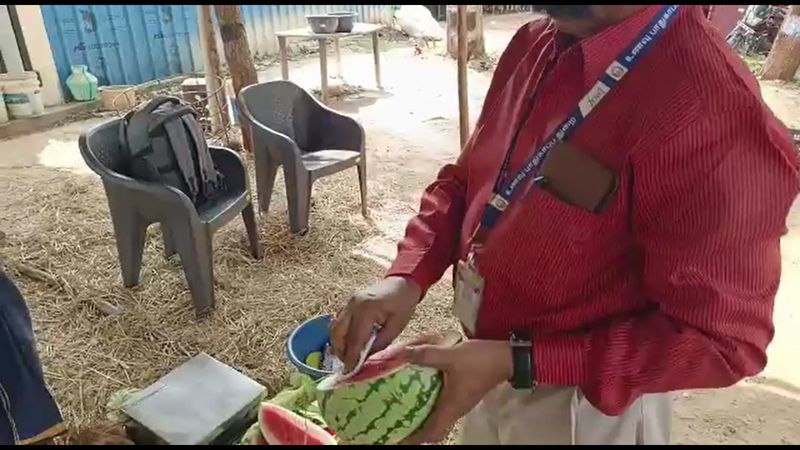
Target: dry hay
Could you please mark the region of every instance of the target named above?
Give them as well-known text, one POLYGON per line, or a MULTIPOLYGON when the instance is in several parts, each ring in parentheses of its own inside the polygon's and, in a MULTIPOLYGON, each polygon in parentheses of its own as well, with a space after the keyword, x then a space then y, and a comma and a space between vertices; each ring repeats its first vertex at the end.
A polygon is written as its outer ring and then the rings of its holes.
MULTIPOLYGON (((380 277, 385 268, 353 252, 359 244, 377 233, 376 228, 361 217, 355 169, 316 182, 309 234, 299 237, 289 235, 282 179, 278 178, 269 215, 260 219, 260 240, 266 252, 263 261, 254 261, 248 254, 243 224, 238 219, 219 230, 214 237, 216 311, 204 321, 196 320, 178 256, 165 260, 161 235, 156 225, 148 230, 140 285, 131 289, 123 288, 106 198, 99 179, 40 168, 19 170, 0 169, 0 229, 6 233, 0 252, 31 309, 45 373, 72 433, 103 423, 108 396, 119 389, 145 387, 190 357, 203 351, 246 374, 274 391, 280 387, 289 369, 284 353, 285 338, 297 324, 315 315, 336 311, 354 290, 380 277)), ((411 330, 419 331, 453 325, 442 319, 448 308, 442 300, 448 288, 435 288, 411 330)), ((385 193, 371 183, 370 206, 379 216, 385 193)))

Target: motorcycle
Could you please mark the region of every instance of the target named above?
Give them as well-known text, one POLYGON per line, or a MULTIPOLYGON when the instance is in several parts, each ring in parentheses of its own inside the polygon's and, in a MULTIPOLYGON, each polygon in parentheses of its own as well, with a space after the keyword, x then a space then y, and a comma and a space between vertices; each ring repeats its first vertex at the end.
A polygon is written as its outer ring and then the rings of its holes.
POLYGON ((763 55, 768 54, 788 11, 783 6, 771 5, 749 5, 742 20, 738 21, 735 27, 726 38, 727 43, 738 53, 749 56, 755 54, 763 55))

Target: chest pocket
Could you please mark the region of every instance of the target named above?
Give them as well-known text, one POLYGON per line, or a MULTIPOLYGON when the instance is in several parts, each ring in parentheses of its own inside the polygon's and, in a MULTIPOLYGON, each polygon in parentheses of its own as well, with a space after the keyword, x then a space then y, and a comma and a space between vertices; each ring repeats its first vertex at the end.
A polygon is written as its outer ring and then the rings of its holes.
MULTIPOLYGON (((519 283, 518 287, 525 296, 533 295, 537 292, 548 292, 551 298, 543 298, 536 301, 558 304, 561 300, 556 293, 570 295, 562 290, 566 286, 580 286, 598 264, 611 258, 623 245, 622 235, 625 231, 625 196, 619 194, 625 190, 626 180, 620 180, 595 213, 575 203, 575 193, 571 191, 555 191, 552 184, 549 190, 534 186, 526 195, 519 197, 506 213, 510 217, 505 217, 499 221, 496 246, 489 246, 491 255, 487 259, 507 259, 511 250, 516 265, 530 269, 526 280, 506 280, 506 283, 519 283)), ((604 196, 590 195, 585 198, 601 198, 604 196)), ((577 182, 582 181, 576 171, 577 182)), ((557 183, 558 188, 563 188, 562 183, 557 183)))
POLYGON ((554 146, 543 163, 539 173, 543 178, 542 188, 565 202, 589 212, 596 213, 603 211, 610 201, 615 193, 617 185, 617 175, 610 169, 604 166, 591 156, 570 143, 562 142, 554 146))
POLYGON ((534 188, 529 193, 520 207, 520 218, 529 224, 540 235, 539 239, 551 242, 544 245, 549 252, 554 252, 553 256, 559 253, 566 254, 582 255, 586 253, 587 247, 599 237, 598 235, 606 226, 608 219, 605 214, 590 212, 583 208, 567 202, 556 194, 543 188, 534 188))
POLYGON ((541 233, 536 240, 552 241, 552 245, 561 248, 550 248, 550 244, 544 244, 549 251, 561 251, 563 257, 565 252, 582 256, 590 244, 597 244, 601 233, 612 234, 614 210, 618 206, 618 176, 614 171, 604 166, 587 153, 568 143, 559 143, 553 148, 544 162, 539 173, 543 178, 543 182, 528 192, 526 197, 519 199, 519 219, 530 225, 537 234, 541 233))

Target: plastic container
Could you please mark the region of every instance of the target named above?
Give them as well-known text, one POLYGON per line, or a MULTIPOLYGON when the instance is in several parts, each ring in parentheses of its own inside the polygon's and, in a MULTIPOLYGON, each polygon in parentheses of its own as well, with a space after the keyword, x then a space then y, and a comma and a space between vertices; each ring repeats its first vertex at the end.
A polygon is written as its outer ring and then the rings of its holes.
POLYGON ((309 366, 304 363, 309 354, 318 351, 323 351, 323 349, 330 339, 329 330, 329 326, 332 319, 331 315, 323 315, 311 319, 303 323, 294 330, 289 336, 286 347, 289 360, 299 371, 317 380, 333 373, 332 372, 318 369, 309 366))
POLYGON ((31 80, 6 81, 2 83, 4 101, 10 118, 16 119, 25 118, 41 115, 44 111, 44 107, 41 95, 41 91, 38 80, 31 80))
POLYGON ((98 88, 99 95, 101 100, 103 109, 107 111, 127 111, 133 109, 137 104, 137 94, 135 86, 131 85, 112 85, 98 88))
POLYGON ((98 97, 98 81, 96 77, 89 72, 86 65, 71 65, 72 73, 66 80, 66 84, 74 100, 83 102, 96 100, 98 97))
POLYGON ((33 90, 31 95, 29 97, 31 104, 31 108, 33 116, 38 116, 44 114, 44 104, 41 91, 42 91, 42 88, 38 78, 28 82, 33 90))
POLYGON ((24 72, 18 73, 0 74, 0 84, 10 81, 38 81, 39 80, 37 72, 33 71, 26 71, 24 72))
POLYGON ((336 32, 340 32, 349 33, 354 27, 355 21, 358 16, 358 12, 346 11, 330 12, 329 15, 338 17, 338 23, 337 27, 336 32))
POLYGON ((307 22, 313 33, 320 34, 328 34, 337 32, 339 18, 336 16, 326 14, 322 15, 307 15, 306 18, 307 22))

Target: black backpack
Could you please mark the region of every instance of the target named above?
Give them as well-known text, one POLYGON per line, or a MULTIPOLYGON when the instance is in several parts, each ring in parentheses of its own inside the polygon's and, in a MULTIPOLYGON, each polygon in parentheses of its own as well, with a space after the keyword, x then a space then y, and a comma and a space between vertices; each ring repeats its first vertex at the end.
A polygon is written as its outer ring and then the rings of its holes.
POLYGON ((202 128, 196 117, 196 111, 177 97, 169 96, 157 96, 140 109, 127 113, 121 122, 120 129, 120 140, 130 153, 129 168, 129 175, 138 180, 167 184, 184 192, 197 206, 218 196, 224 189, 224 177, 216 168, 210 154, 202 128))

